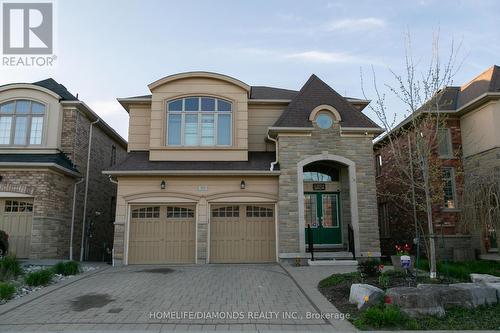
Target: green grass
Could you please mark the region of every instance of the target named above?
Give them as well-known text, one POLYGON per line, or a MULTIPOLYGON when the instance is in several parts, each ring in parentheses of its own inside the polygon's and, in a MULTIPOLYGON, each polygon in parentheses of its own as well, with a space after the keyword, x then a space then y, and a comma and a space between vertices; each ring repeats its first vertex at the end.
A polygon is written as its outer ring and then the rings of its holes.
POLYGON ((55 265, 52 268, 54 272, 54 273, 59 274, 66 276, 71 275, 75 275, 79 273, 80 271, 80 265, 78 262, 74 261, 68 261, 66 262, 59 262, 55 265))
POLYGON ((361 282, 361 277, 359 272, 352 272, 354 273, 335 274, 321 281, 320 280, 319 287, 322 288, 326 288, 337 285, 343 282, 348 281, 352 283, 356 283, 361 282))
POLYGON ((5 300, 11 299, 16 290, 15 286, 9 283, 0 282, 0 299, 5 300))
POLYGON ((361 313, 353 322, 356 327, 363 330, 372 329, 397 329, 401 328, 408 329, 416 329, 417 325, 416 320, 401 312, 399 308, 391 305, 387 306, 381 305, 374 306, 361 313))
POLYGON ((32 272, 26 275, 25 280, 26 284, 30 286, 44 286, 50 283, 54 275, 53 271, 50 269, 44 269, 38 271, 32 272))
POLYGON ((8 255, 0 259, 0 281, 7 281, 12 279, 15 278, 23 273, 23 271, 21 267, 19 262, 15 256, 8 255))
MULTIPOLYGON (((454 262, 437 262, 437 268, 438 274, 453 278, 458 279, 462 281, 470 281, 469 275, 472 273, 488 274, 498 276, 500 276, 500 263, 495 261, 478 260, 476 261, 454 262)), ((425 270, 429 271, 429 264, 427 259, 420 259, 419 264, 419 268, 425 270)))

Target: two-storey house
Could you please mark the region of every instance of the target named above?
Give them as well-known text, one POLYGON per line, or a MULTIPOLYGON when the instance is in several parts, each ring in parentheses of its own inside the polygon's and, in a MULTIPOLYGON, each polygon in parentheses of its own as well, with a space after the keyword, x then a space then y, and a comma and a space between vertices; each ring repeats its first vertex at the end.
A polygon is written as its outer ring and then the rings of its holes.
MULTIPOLYGON (((467 186, 476 181, 478 177, 489 176, 487 181, 496 182, 500 181, 500 108, 500 67, 492 66, 469 82, 461 86, 444 87, 439 96, 440 111, 445 122, 445 126, 439 129, 433 157, 441 161, 443 194, 442 202, 434 205, 432 212, 435 232, 438 244, 437 256, 446 259, 472 259, 477 251, 485 252, 491 249, 497 250, 494 225, 485 215, 473 217, 466 213, 466 208, 471 210, 471 194, 467 186), (471 226, 483 226, 480 232, 471 226), (471 221, 471 218, 486 219, 481 221, 471 221)), ((393 171, 395 167, 392 151, 386 136, 379 139, 374 146, 381 246, 383 255, 390 255, 395 253, 394 245, 403 242, 411 242, 415 236, 413 209, 408 203, 398 199, 401 184, 394 184, 393 171)), ((491 206, 483 209, 499 212, 498 204, 492 197, 491 206)), ((408 137, 399 137, 395 131, 393 137, 406 142, 408 137)), ((398 127, 403 127, 410 124, 404 121, 398 127)))
POLYGON ((10 252, 20 258, 59 259, 77 259, 102 260, 110 257, 113 239, 113 225, 116 197, 116 186, 100 171, 124 160, 126 152, 126 142, 85 104, 52 78, 32 83, 16 83, 0 86, 0 229, 9 234, 10 252))
POLYGON ((128 155, 126 160, 104 172, 118 182, 114 251, 115 264, 171 263, 214 263, 267 262, 308 257, 306 227, 311 226, 314 247, 335 254, 335 250, 359 257, 380 256, 377 219, 376 192, 372 153, 372 138, 382 130, 361 111, 370 101, 343 97, 313 74, 299 91, 260 86, 251 86, 233 77, 207 72, 189 72, 168 76, 149 84, 150 95, 117 99, 130 114, 128 155))

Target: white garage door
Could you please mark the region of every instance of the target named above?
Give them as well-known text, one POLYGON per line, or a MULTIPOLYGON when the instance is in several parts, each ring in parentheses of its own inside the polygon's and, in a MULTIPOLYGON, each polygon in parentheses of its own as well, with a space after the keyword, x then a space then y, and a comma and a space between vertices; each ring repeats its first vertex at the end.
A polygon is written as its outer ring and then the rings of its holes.
POLYGON ((195 206, 171 205, 167 206, 153 205, 148 206, 132 206, 129 234, 128 264, 160 264, 183 263, 195 263, 195 239, 196 235, 195 206))
POLYGON ((247 205, 240 205, 228 204, 226 205, 215 205, 211 207, 210 232, 210 262, 215 263, 251 263, 276 262, 276 251, 275 247, 276 241, 275 230, 274 205, 255 204, 247 205))
POLYGON ((33 211, 33 203, 32 199, 21 198, 13 198, 11 199, 0 199, 0 229, 6 232, 9 236, 9 253, 14 254, 19 258, 29 258, 33 211))

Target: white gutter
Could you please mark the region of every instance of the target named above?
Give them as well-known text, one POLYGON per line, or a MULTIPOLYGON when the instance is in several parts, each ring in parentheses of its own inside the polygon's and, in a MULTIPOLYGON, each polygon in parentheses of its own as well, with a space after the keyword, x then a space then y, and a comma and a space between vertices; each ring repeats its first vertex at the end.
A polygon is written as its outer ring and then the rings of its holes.
POLYGON ((70 250, 69 260, 73 260, 73 248, 74 228, 75 216, 76 198, 77 186, 85 180, 84 177, 74 184, 73 198, 72 211, 71 227, 70 236, 70 245, 69 252, 70 250))
POLYGON ((83 256, 85 236, 86 219, 86 215, 88 192, 89 179, 90 165, 91 149, 92 143, 93 125, 98 123, 101 120, 98 118, 95 122, 91 122, 89 131, 88 150, 86 169, 85 185, 84 204, 83 214, 82 229, 81 245, 80 254, 80 262, 83 262, 83 256))
POLYGON ((150 176, 171 175, 190 175, 194 176, 211 175, 221 176, 238 175, 244 175, 267 176, 274 176, 279 175, 280 171, 258 170, 253 171, 251 170, 125 170, 121 171, 119 170, 117 171, 102 171, 103 174, 116 176, 121 175, 136 175, 141 176, 146 175, 150 176))
POLYGON ((275 147, 276 151, 275 154, 276 158, 275 161, 271 162, 270 169, 270 171, 274 171, 274 168, 277 163, 278 163, 279 159, 279 149, 278 140, 273 138, 268 134, 266 138, 275 143, 275 147))

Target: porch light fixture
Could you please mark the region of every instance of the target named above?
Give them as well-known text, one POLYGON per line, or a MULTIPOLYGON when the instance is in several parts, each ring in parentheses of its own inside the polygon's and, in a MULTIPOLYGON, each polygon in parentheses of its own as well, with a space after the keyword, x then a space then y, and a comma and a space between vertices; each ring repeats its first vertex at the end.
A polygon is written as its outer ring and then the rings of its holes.
POLYGON ((241 180, 240 187, 242 190, 246 188, 246 184, 244 180, 241 180))
POLYGON ((163 191, 166 187, 166 182, 163 180, 162 179, 160 186, 163 191))

